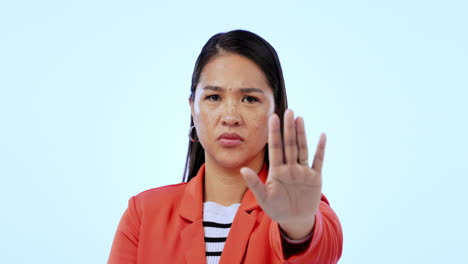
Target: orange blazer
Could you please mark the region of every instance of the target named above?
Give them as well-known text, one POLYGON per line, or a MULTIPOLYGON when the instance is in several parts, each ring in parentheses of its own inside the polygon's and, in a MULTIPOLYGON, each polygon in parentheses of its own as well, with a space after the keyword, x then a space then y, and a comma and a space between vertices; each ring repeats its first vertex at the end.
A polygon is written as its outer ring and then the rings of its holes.
MULTIPOLYGON (((196 176, 190 182, 177 184, 148 190, 130 198, 128 208, 124 213, 118 226, 113 243, 108 263, 112 264, 129 263, 147 264, 164 263, 188 263, 199 264, 206 263, 204 235, 202 212, 203 206, 203 186, 205 169, 203 164, 196 176)), ((337 263, 341 255, 343 239, 341 226, 337 217, 329 205, 327 200, 323 195, 319 210, 315 216, 315 223, 312 240, 306 250, 285 260, 280 230, 278 224, 270 219, 259 206, 252 192, 247 189, 231 227, 220 260, 219 264, 246 263, 295 263, 320 264, 337 263)), ((259 175, 264 183, 269 172, 265 165, 259 175)))

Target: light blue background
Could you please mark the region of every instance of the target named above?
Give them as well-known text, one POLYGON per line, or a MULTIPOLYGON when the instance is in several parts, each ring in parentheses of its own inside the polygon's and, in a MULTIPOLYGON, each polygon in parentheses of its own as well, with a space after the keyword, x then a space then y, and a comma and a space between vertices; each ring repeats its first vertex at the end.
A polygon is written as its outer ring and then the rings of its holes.
POLYGON ((186 151, 189 122, 189 109, 187 101, 194 62, 203 45, 213 34, 239 28, 251 30, 266 38, 276 49, 283 65, 290 106, 296 113, 305 117, 310 147, 316 145, 320 131, 329 134, 324 171, 324 191, 341 220, 344 231, 344 250, 341 263, 468 263, 468 197, 466 188, 468 175, 467 105, 468 95, 468 3, 461 0, 453 1, 223 1, 160 2, 148 1, 1 1, 0 10, 0 181, 1 190, 0 263, 106 263, 116 227, 130 197, 144 190, 181 181, 186 151))

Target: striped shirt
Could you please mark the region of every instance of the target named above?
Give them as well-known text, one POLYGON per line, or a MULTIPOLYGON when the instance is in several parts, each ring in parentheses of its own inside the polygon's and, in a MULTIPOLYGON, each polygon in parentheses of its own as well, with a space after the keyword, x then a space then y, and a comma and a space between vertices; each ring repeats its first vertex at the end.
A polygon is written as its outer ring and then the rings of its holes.
POLYGON ((206 258, 207 264, 218 264, 228 235, 235 215, 240 205, 238 202, 227 207, 208 201, 204 203, 203 216, 203 224, 205 236, 206 258))
MULTIPOLYGON (((206 201, 208 202, 204 202, 203 217, 203 221, 206 256, 206 264, 218 264, 235 215, 240 205, 238 202, 227 207, 220 205, 214 202, 206 201)), ((282 244, 287 256, 299 254, 307 250, 312 238, 312 231, 309 235, 302 239, 294 240, 290 238, 280 229, 280 233, 282 237, 282 244)))

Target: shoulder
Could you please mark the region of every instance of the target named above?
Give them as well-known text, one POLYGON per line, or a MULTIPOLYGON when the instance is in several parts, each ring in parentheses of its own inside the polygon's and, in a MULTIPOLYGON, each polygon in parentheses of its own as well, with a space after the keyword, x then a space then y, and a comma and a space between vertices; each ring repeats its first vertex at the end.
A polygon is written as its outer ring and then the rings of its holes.
POLYGON ((167 218, 172 216, 177 210, 176 208, 180 207, 181 201, 188 183, 180 183, 177 184, 154 188, 142 192, 130 198, 128 202, 128 213, 138 219, 138 222, 142 223, 144 219, 151 221, 157 218, 167 218))
POLYGON ((173 201, 180 199, 184 192, 188 183, 184 182, 182 183, 175 184, 149 189, 144 191, 134 196, 134 199, 138 201, 142 205, 154 205, 163 203, 167 204, 173 201))

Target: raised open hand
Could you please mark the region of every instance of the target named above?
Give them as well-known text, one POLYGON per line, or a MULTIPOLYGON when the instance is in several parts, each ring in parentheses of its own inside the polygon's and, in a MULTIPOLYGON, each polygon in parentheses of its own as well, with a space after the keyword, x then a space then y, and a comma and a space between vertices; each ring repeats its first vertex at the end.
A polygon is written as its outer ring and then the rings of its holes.
POLYGON ((260 181, 256 172, 249 168, 242 168, 241 172, 248 186, 255 196, 260 206, 271 219, 277 222, 290 237, 296 239, 306 235, 313 228, 315 212, 318 210, 321 198, 322 172, 326 140, 325 134, 321 134, 313 162, 312 168, 308 166, 308 150, 304 122, 303 118, 299 117, 295 120, 293 111, 288 109, 285 113, 284 122, 284 142, 281 138, 280 127, 280 120, 276 114, 271 116, 269 122, 269 137, 268 141, 269 155, 269 172, 265 185, 260 181))

